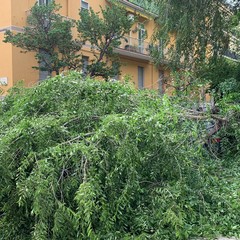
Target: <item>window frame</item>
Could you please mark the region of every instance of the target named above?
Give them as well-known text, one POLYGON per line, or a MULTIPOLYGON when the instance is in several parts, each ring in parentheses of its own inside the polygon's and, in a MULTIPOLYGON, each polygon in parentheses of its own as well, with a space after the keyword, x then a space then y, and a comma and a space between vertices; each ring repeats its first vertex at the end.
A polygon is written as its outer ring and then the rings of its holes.
POLYGON ((143 53, 144 47, 144 41, 146 37, 146 31, 144 23, 138 22, 138 27, 137 25, 138 31, 138 47, 140 52, 143 53))
POLYGON ((164 70, 159 70, 159 74, 158 85, 158 90, 160 95, 164 94, 164 79, 165 75, 164 70))
POLYGON ((83 76, 87 76, 89 63, 89 56, 87 56, 83 55, 82 58, 81 62, 82 60, 82 68, 81 71, 82 69, 82 74, 83 76))
POLYGON ((81 6, 80 7, 81 11, 85 10, 89 10, 89 3, 87 1, 83 0, 81 0, 81 6), (84 5, 82 4, 87 4, 87 8, 82 6, 84 5))
POLYGON ((53 1, 51 0, 38 0, 38 4, 39 6, 42 5, 48 5, 53 1))
POLYGON ((144 67, 140 66, 138 66, 138 89, 144 89, 144 82, 145 78, 144 77, 145 73, 144 69, 145 71, 144 67), (141 71, 142 75, 140 77, 140 73, 141 71))

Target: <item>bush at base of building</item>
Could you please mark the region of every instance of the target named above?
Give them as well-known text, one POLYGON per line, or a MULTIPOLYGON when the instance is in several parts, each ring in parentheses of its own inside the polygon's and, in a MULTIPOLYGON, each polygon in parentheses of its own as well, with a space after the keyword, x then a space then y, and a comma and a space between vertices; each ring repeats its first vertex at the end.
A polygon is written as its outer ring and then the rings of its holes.
POLYGON ((220 177, 224 173, 217 171, 219 164, 214 162, 202 148, 202 144, 198 137, 198 127, 196 123, 185 118, 177 107, 166 97, 160 98, 153 92, 135 90, 130 86, 115 82, 100 82, 89 79, 85 81, 75 72, 63 77, 59 76, 44 82, 35 88, 26 90, 15 88, 2 103, 0 111, 0 239, 6 240, 49 239, 188 239, 195 236, 217 234, 238 234, 240 229, 239 202, 237 198, 237 185, 227 190, 220 177), (222 193, 231 193, 231 199, 222 193))

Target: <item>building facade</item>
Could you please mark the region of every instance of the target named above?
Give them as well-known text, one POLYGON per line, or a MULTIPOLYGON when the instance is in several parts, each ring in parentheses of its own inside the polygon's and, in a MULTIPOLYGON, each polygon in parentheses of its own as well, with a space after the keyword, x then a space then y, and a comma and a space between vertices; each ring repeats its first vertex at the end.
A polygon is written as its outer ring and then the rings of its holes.
MULTIPOLYGON (((138 21, 134 25, 128 36, 126 36, 127 41, 122 40, 121 45, 114 51, 120 55, 121 69, 121 76, 116 76, 120 81, 126 74, 130 77, 137 88, 155 89, 162 93, 164 90, 163 78, 170 73, 165 69, 155 66, 150 56, 150 41, 154 28, 154 15, 147 12, 141 7, 126 0, 120 0, 120 2, 126 9, 130 17, 138 16, 138 21)), ((4 43, 4 31, 9 30, 16 32, 22 32, 30 9, 36 2, 36 0, 1 0, 1 5, 0 12, 1 16, 0 21, 0 51, 1 55, 0 62, 0 80, 1 88, 5 92, 20 80, 22 80, 27 88, 37 84, 41 78, 41 73, 31 67, 38 65, 34 57, 35 53, 22 53, 21 49, 13 46, 8 43, 4 43)), ((60 14, 67 17, 75 20, 79 19, 79 11, 81 8, 86 9, 92 8, 96 12, 100 11, 100 6, 103 7, 110 3, 106 0, 56 0, 56 3, 61 4, 60 14)), ((83 46, 81 53, 86 66, 91 59, 91 52, 89 46, 83 46)), ((52 0, 38 0, 38 4, 47 4, 52 0)))

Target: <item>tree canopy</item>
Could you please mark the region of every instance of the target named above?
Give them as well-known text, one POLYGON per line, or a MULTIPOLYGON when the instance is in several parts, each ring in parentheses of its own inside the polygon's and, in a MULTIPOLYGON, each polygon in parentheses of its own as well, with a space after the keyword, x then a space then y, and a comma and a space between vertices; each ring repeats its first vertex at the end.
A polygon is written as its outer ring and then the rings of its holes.
POLYGON ((101 13, 95 13, 93 9, 91 9, 88 11, 80 11, 80 19, 78 22, 78 31, 81 39, 85 44, 90 44, 91 50, 94 56, 94 60, 92 62, 88 67, 87 71, 91 77, 96 76, 101 76, 105 78, 112 77, 116 76, 119 72, 119 66, 117 67, 115 66, 119 64, 118 54, 114 53, 114 48, 117 48, 121 43, 121 41, 125 41, 125 37, 129 32, 132 26, 134 21, 128 18, 126 9, 114 3, 114 0, 110 6, 107 5, 105 9, 101 8, 101 13), (111 64, 115 61, 115 65, 111 64), (115 20, 117 15, 117 21, 115 20))
MULTIPOLYGON (((113 82, 102 82, 89 79, 84 80, 78 73, 73 72, 66 76, 58 76, 30 89, 14 88, 1 104, 0 113, 0 237, 7 240, 48 239, 174 239, 188 239, 195 236, 221 234, 239 234, 240 224, 240 208, 238 196, 239 171, 232 171, 233 166, 239 170, 239 142, 235 144, 234 152, 228 160, 217 161, 203 146, 206 132, 204 126, 188 118, 180 107, 168 97, 159 98, 157 94, 147 91, 136 91, 131 86, 113 82), (228 178, 229 174, 235 179, 234 185, 228 178)), ((232 133, 239 138, 239 130, 236 126, 237 121, 232 121, 232 133)))
POLYGON ((198 0, 194 1, 190 0, 182 1, 172 0, 170 1, 160 0, 155 3, 158 5, 159 13, 156 21, 159 27, 156 30, 154 40, 158 42, 162 45, 154 56, 157 63, 166 60, 172 63, 173 67, 178 66, 185 67, 189 69, 193 67, 197 67, 199 63, 204 62, 210 56, 215 57, 219 56, 227 46, 228 40, 227 32, 228 28, 228 24, 227 23, 229 18, 228 13, 223 4, 223 1, 219 0, 198 0))
POLYGON ((5 34, 5 42, 13 43, 13 45, 21 48, 27 52, 32 51, 36 53, 35 57, 40 65, 34 66, 34 68, 51 73, 54 72, 57 74, 66 67, 75 69, 80 62, 75 60, 79 57, 78 52, 81 47, 80 41, 73 39, 72 30, 74 26, 74 21, 65 18, 58 13, 60 6, 53 2, 47 5, 39 5, 36 3, 31 9, 28 17, 27 18, 27 26, 25 26, 22 33, 15 34, 9 30, 5 34))
MULTIPOLYGON (((230 71, 224 71, 225 76, 219 76, 218 70, 215 71, 216 62, 207 66, 210 70, 204 77, 213 80, 222 77, 223 81, 215 86, 224 95, 219 101, 217 114, 210 111, 204 112, 191 108, 182 96, 169 97, 165 96, 160 98, 154 91, 137 91, 129 83, 109 82, 102 82, 83 77, 80 73, 72 72, 50 79, 31 89, 25 89, 15 86, 7 97, 0 103, 0 238, 8 240, 28 240, 67 239, 71 240, 136 239, 183 240, 201 236, 210 238, 218 234, 240 236, 240 205, 239 200, 240 174, 240 121, 239 92, 233 90, 237 85, 231 84, 229 89, 229 79, 238 79, 239 67, 219 61, 219 66, 230 71), (214 136, 210 136, 208 129, 215 119, 222 124, 214 136)), ((174 66, 178 66, 181 59, 189 67, 205 60, 209 43, 216 56, 225 43, 222 38, 217 39, 223 29, 216 30, 223 19, 222 13, 211 1, 181 1, 158 1, 164 14, 156 20, 161 28, 156 29, 155 40, 163 39, 162 43, 169 47, 171 36, 176 35, 175 46, 168 55, 174 66), (209 18, 211 9, 213 18, 209 18)), ((90 42, 93 50, 101 53, 88 69, 92 76, 97 75, 106 76, 111 70, 103 58, 113 57, 113 51, 128 28, 129 19, 123 18, 115 30, 113 23, 114 13, 108 7, 103 13, 102 19, 91 10, 87 12, 83 11, 78 26, 85 43, 90 42), (108 10, 112 19, 109 23, 108 10), (104 30, 99 31, 100 25, 104 30)), ((183 88, 181 71, 176 87, 183 88)), ((195 77, 187 74, 189 81, 195 77)), ((156 63, 162 59, 156 58, 156 63)), ((221 2, 215 1, 216 6, 221 2)))
POLYGON ((106 79, 113 77, 119 74, 120 63, 117 55, 113 50, 121 44, 121 41, 125 41, 125 36, 129 31, 134 22, 127 17, 127 11, 121 6, 112 1, 111 6, 106 6, 106 9, 101 8, 101 13, 95 13, 91 8, 88 10, 80 10, 79 14, 80 20, 75 20, 65 17, 57 13, 61 7, 53 1, 47 5, 39 5, 36 3, 31 9, 27 21, 28 25, 24 27, 23 32, 16 34, 10 31, 6 31, 4 41, 11 43, 15 46, 22 48, 25 52, 32 51, 36 53, 35 57, 38 61, 39 65, 33 67, 42 71, 47 71, 50 76, 53 71, 58 75, 62 71, 66 69, 79 70, 84 68, 85 74, 92 76, 100 76, 106 79), (87 67, 84 66, 81 49, 83 44, 88 45, 93 56, 87 67), (73 30, 76 26, 79 34, 77 38, 73 38, 73 30), (118 21, 115 20, 118 15, 118 21))

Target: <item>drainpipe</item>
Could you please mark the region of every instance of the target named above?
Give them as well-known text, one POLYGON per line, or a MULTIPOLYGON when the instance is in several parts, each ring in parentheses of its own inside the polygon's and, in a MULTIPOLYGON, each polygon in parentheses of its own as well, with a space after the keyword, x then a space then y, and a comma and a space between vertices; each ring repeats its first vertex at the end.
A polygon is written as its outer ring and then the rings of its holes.
POLYGON ((68 18, 69 16, 69 0, 65 0, 67 1, 66 4, 66 14, 68 18))
POLYGON ((154 69, 153 68, 153 63, 151 63, 152 67, 152 90, 154 87, 153 74, 154 69))

